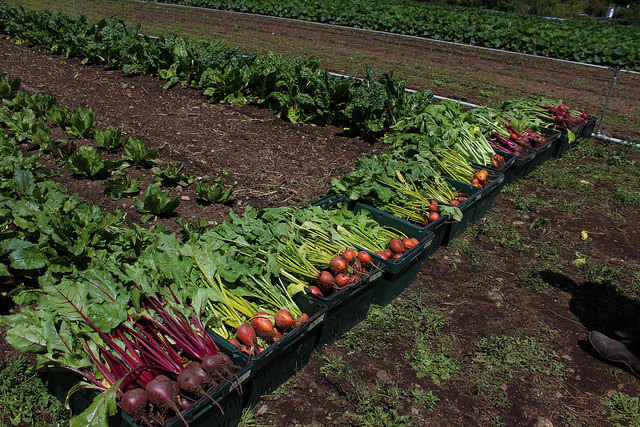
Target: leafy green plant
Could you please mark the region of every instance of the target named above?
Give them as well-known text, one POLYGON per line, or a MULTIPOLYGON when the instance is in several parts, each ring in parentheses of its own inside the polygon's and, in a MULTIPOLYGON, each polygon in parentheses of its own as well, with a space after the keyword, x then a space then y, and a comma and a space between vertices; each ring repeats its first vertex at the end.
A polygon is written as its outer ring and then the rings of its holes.
POLYGON ((635 426, 640 425, 640 402, 638 396, 630 396, 624 393, 618 392, 611 396, 604 397, 601 399, 604 405, 609 409, 610 413, 608 417, 609 420, 619 422, 624 422, 630 426, 635 426))
POLYGON ((21 79, 17 77, 12 78, 6 73, 0 73, 0 99, 8 99, 12 98, 19 89, 21 83, 21 79))
POLYGON ((94 138, 99 145, 103 148, 107 150, 114 150, 120 148, 123 144, 122 137, 122 133, 121 129, 110 126, 104 130, 96 129, 94 133, 94 138))
POLYGON ((144 214, 142 217, 142 222, 146 222, 156 216, 167 216, 173 212, 180 203, 180 199, 172 199, 169 191, 163 191, 157 184, 150 184, 145 191, 143 200, 137 199, 134 200, 134 205, 137 211, 144 214))
POLYGON ((458 369, 459 362, 456 361, 447 350, 447 346, 443 345, 446 340, 441 337, 435 337, 431 334, 420 334, 417 338, 412 354, 413 361, 411 365, 416 371, 417 378, 428 376, 437 385, 451 377, 458 369))
POLYGON ((139 185, 141 181, 138 177, 132 181, 129 176, 123 172, 115 175, 110 179, 106 180, 102 183, 105 187, 104 192, 105 196, 110 196, 112 200, 117 200, 125 196, 129 196, 138 194, 140 190, 139 185))
POLYGON ((96 121, 95 115, 91 109, 85 110, 82 108, 77 108, 69 117, 70 126, 67 128, 67 132, 77 137, 82 138, 90 137, 92 134, 92 130, 95 125, 96 121))
POLYGON ((135 165, 146 167, 154 166, 155 162, 153 159, 158 158, 158 152, 155 150, 147 151, 142 140, 137 138, 128 137, 124 143, 123 148, 124 146, 125 155, 123 155, 123 159, 135 165))
POLYGON ((210 97, 210 102, 224 102, 232 104, 242 104, 246 103, 246 98, 244 94, 247 89, 248 83, 247 69, 236 66, 230 66, 223 69, 215 69, 209 68, 203 72, 199 84, 204 90, 203 95, 210 97))
POLYGON ((205 179, 199 179, 196 183, 196 192, 201 199, 209 203, 222 203, 228 200, 231 196, 233 190, 237 185, 237 181, 234 181, 230 187, 227 187, 222 177, 218 177, 215 181, 211 182, 205 179))
POLYGON ((83 145, 67 159, 67 167, 73 174, 85 176, 92 178, 97 178, 102 177, 115 170, 122 165, 122 161, 103 160, 100 151, 91 146, 83 145))
POLYGON ((180 226, 180 228, 182 239, 185 242, 194 239, 203 234, 209 227, 209 221, 205 218, 200 217, 190 220, 186 220, 182 217, 178 217, 175 222, 180 226))
POLYGON ((5 114, 4 120, 8 129, 14 131, 14 136, 18 142, 32 142, 45 147, 50 139, 50 129, 43 120, 42 118, 37 117, 33 110, 26 108, 16 112, 8 119, 5 114))
POLYGON ((54 105, 50 108, 49 108, 46 114, 46 117, 53 121, 58 127, 64 128, 69 125, 69 117, 68 113, 67 106, 61 106, 54 105))
POLYGON ((420 388, 415 387, 411 391, 411 395, 415 401, 419 403, 423 406, 430 411, 434 409, 440 399, 430 390, 426 392, 420 388))
POLYGON ((29 371, 33 364, 22 354, 16 354, 5 359, 0 367, 0 396, 2 396, 2 405, 0 405, 0 423, 4 425, 17 425, 30 424, 34 425, 45 424, 64 424, 69 415, 61 402, 47 392, 47 385, 36 373, 29 371))
POLYGON ((48 148, 57 162, 62 164, 66 163, 68 159, 76 150, 76 146, 74 140, 52 140, 49 144, 48 148))
POLYGON ((26 106, 31 109, 39 116, 45 116, 50 109, 56 105, 56 98, 50 96, 39 93, 35 93, 32 95, 26 95, 25 98, 26 106))
POLYGON ((174 186, 178 185, 185 187, 191 184, 196 178, 192 175, 182 173, 184 166, 183 162, 177 161, 170 162, 152 171, 155 176, 154 181, 162 186, 174 186))

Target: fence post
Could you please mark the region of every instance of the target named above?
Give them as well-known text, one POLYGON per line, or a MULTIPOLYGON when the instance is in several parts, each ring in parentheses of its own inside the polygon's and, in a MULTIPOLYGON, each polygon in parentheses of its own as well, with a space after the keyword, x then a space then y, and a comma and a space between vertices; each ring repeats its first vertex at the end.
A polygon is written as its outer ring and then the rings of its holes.
POLYGON ((601 117, 599 121, 598 128, 596 134, 596 135, 600 135, 601 133, 602 126, 604 119, 612 93, 614 87, 617 80, 617 76, 620 68, 616 67, 615 69, 614 67, 614 73, 611 84, 605 104, 603 110, 601 117))
POLYGON ((477 21, 473 21, 473 24, 472 31, 469 44, 470 46, 473 45, 473 38, 475 30, 476 22, 477 21))

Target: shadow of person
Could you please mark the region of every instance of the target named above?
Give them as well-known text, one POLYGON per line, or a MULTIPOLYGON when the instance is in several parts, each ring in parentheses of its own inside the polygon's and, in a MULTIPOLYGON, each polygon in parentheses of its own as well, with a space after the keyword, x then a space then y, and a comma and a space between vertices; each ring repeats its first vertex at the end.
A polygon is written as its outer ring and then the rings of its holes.
POLYGON ((625 365, 637 376, 640 371, 640 345, 640 301, 623 294, 610 280, 595 282, 590 281, 578 284, 566 275, 548 270, 540 272, 540 278, 550 285, 570 294, 569 308, 589 332, 589 340, 580 341, 579 345, 583 350, 600 359, 625 365))

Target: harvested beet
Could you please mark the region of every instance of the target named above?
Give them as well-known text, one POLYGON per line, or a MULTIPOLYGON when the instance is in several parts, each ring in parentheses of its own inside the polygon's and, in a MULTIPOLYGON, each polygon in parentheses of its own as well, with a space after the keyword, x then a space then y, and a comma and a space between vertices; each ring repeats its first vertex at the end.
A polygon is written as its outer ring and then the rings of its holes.
POLYGON ((143 388, 136 388, 125 392, 120 402, 120 406, 124 412, 132 416, 135 421, 139 423, 147 417, 147 394, 143 388))
POLYGON ((177 382, 181 390, 194 396, 199 397, 206 397, 220 409, 221 413, 225 413, 222 408, 206 391, 203 386, 209 384, 209 375, 204 372, 204 378, 198 371, 206 372, 199 366, 196 368, 188 369, 184 369, 178 376, 177 382))
POLYGON ((255 331, 258 336, 263 337, 271 337, 273 334, 274 326, 267 313, 263 312, 258 312, 251 320, 251 325, 255 331))
POLYGON ((279 331, 286 331, 292 328, 295 320, 289 311, 285 309, 281 309, 275 314, 274 318, 276 326, 279 331))
POLYGON ((245 324, 241 324, 238 328, 236 332, 236 337, 240 343, 245 345, 249 347, 252 347, 256 345, 256 341, 257 337, 254 329, 251 325, 245 324))
POLYGON ((157 407, 160 412, 166 413, 173 412, 181 419, 186 426, 188 426, 187 420, 185 420, 177 403, 177 396, 171 382, 163 380, 153 379, 146 385, 145 389, 149 403, 150 403, 157 407))

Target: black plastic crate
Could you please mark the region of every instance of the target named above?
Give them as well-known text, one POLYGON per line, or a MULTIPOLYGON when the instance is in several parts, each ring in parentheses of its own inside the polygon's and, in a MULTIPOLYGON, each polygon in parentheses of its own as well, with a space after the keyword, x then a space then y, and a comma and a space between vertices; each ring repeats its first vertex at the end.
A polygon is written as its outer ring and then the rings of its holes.
POLYGON ((373 304, 383 306, 388 305, 416 280, 423 261, 429 257, 439 247, 434 244, 435 235, 425 230, 428 234, 426 238, 421 241, 422 247, 420 251, 416 252, 410 261, 404 264, 404 268, 394 272, 388 271, 384 271, 380 277, 374 281, 375 289, 375 295, 373 304))
POLYGON ((375 296, 375 287, 372 280, 379 276, 383 272, 379 271, 373 273, 368 276, 363 278, 357 283, 347 287, 327 297, 318 295, 308 294, 308 298, 319 302, 326 305, 326 313, 316 341, 316 347, 320 347, 332 343, 363 320, 367 315, 375 296))
POLYGON ((528 165, 528 168, 525 174, 526 176, 545 162, 552 158, 558 143, 562 138, 563 134, 559 131, 544 129, 542 131, 547 140, 546 144, 534 150, 535 155, 528 165))
MULTIPOLYGON (((503 168, 504 180, 504 184, 509 185, 518 181, 526 176, 530 170, 529 166, 536 154, 533 150, 525 150, 526 154, 522 157, 518 157, 512 154, 496 150, 497 153, 511 160, 508 167, 505 171, 503 168)), ((492 172, 495 170, 487 169, 492 172)), ((498 173, 498 170, 494 171, 498 173)))
POLYGON ((570 146, 569 138, 567 133, 565 132, 556 140, 552 149, 552 157, 556 158, 560 158, 569 150, 570 146))
MULTIPOLYGON (((346 196, 338 195, 330 195, 313 204, 317 206, 326 206, 337 203, 347 203, 348 208, 355 212, 366 210, 376 222, 382 225, 394 228, 408 236, 419 240, 419 244, 409 250, 398 260, 385 260, 373 253, 372 260, 375 265, 379 266, 380 271, 371 275, 369 279, 374 289, 373 304, 380 305, 387 305, 414 281, 417 276, 421 262, 438 249, 447 231, 448 227, 446 216, 423 227, 404 220, 388 213, 359 202, 350 201, 346 196), (437 235, 432 231, 436 231, 437 235)), ((359 310, 353 306, 354 311, 359 310)))
MULTIPOLYGON (((191 406, 181 413, 190 426, 202 426, 231 427, 237 425, 241 417, 245 399, 244 393, 251 377, 252 365, 247 356, 237 351, 233 345, 212 333, 213 337, 221 352, 229 356, 234 364, 240 368, 228 382, 221 382, 218 387, 208 393, 211 398, 216 401, 222 410, 208 398, 203 397, 194 402, 191 406)), ((80 382, 79 377, 61 369, 49 371, 48 378, 52 394, 64 403, 68 391, 76 384, 80 382)), ((69 404, 72 414, 76 415, 82 412, 90 406, 98 392, 90 389, 81 389, 70 397, 69 404)), ((109 418, 109 426, 128 426, 135 427, 140 426, 128 415, 119 410, 117 414, 109 418)), ((184 425, 180 417, 174 416, 163 426, 180 426, 184 425)))
POLYGON ((489 182, 485 187, 481 188, 474 187, 468 184, 446 177, 444 178, 452 185, 459 190, 465 192, 470 192, 477 191, 473 195, 473 209, 469 211, 470 219, 470 223, 474 223, 482 219, 491 208, 496 197, 499 194, 505 183, 505 178, 503 174, 497 174, 489 173, 489 182))
MULTIPOLYGON (((385 260, 374 253, 371 253, 374 266, 383 270, 395 273, 405 269, 408 264, 412 263, 415 258, 424 250, 435 245, 435 249, 441 244, 438 240, 434 245, 434 240, 435 236, 430 236, 432 231, 403 220, 391 214, 369 206, 368 205, 350 200, 347 196, 341 195, 329 195, 312 204, 314 206, 322 206, 327 209, 342 203, 346 205, 347 209, 357 213, 361 210, 365 210, 375 221, 384 226, 393 228, 411 238, 416 238, 420 243, 406 252, 403 257, 397 260, 385 260)), ((356 245, 357 249, 362 250, 363 249, 356 245)))
MULTIPOLYGON (((247 356, 243 353, 236 351, 234 346, 222 338, 212 333, 214 340, 221 351, 229 356, 234 364, 240 368, 229 382, 221 382, 219 386, 208 394, 221 406, 222 410, 208 398, 204 397, 199 399, 182 413, 190 427, 206 426, 225 427, 232 427, 237 425, 241 418, 245 400, 244 393, 250 382, 252 370, 252 365, 247 356)), ((116 425, 136 427, 143 427, 138 424, 127 414, 120 412, 120 417, 114 417, 112 425, 116 425)), ((170 427, 184 426, 182 420, 176 415, 163 426, 170 427)))
MULTIPOLYGON (((446 177, 445 178, 454 188, 467 197, 467 200, 459 204, 458 207, 462 213, 462 219, 458 221, 452 220, 447 221, 448 225, 442 243, 443 246, 448 245, 451 241, 464 232, 468 224, 472 223, 475 220, 477 208, 477 202, 482 198, 482 188, 477 187, 446 177)), ((439 203, 447 204, 441 201, 440 200, 439 203)))
POLYGON ((279 340, 265 349, 262 353, 251 358, 251 377, 248 385, 244 391, 244 407, 251 407, 257 404, 263 396, 272 392, 305 366, 307 365, 316 346, 327 312, 326 306, 319 301, 311 299, 301 293, 296 295, 294 300, 301 310, 309 315, 309 320, 286 334, 279 340))
POLYGON ((510 170, 517 159, 516 155, 500 152, 499 154, 503 157, 505 161, 504 165, 498 168, 493 167, 490 165, 483 165, 476 163, 471 164, 474 168, 487 170, 491 174, 495 174, 493 175, 501 174, 505 175, 505 182, 506 184, 508 171, 510 170))
POLYGON ((593 133, 598 119, 596 117, 588 116, 586 121, 582 129, 582 131, 579 137, 584 138, 590 138, 593 133))

